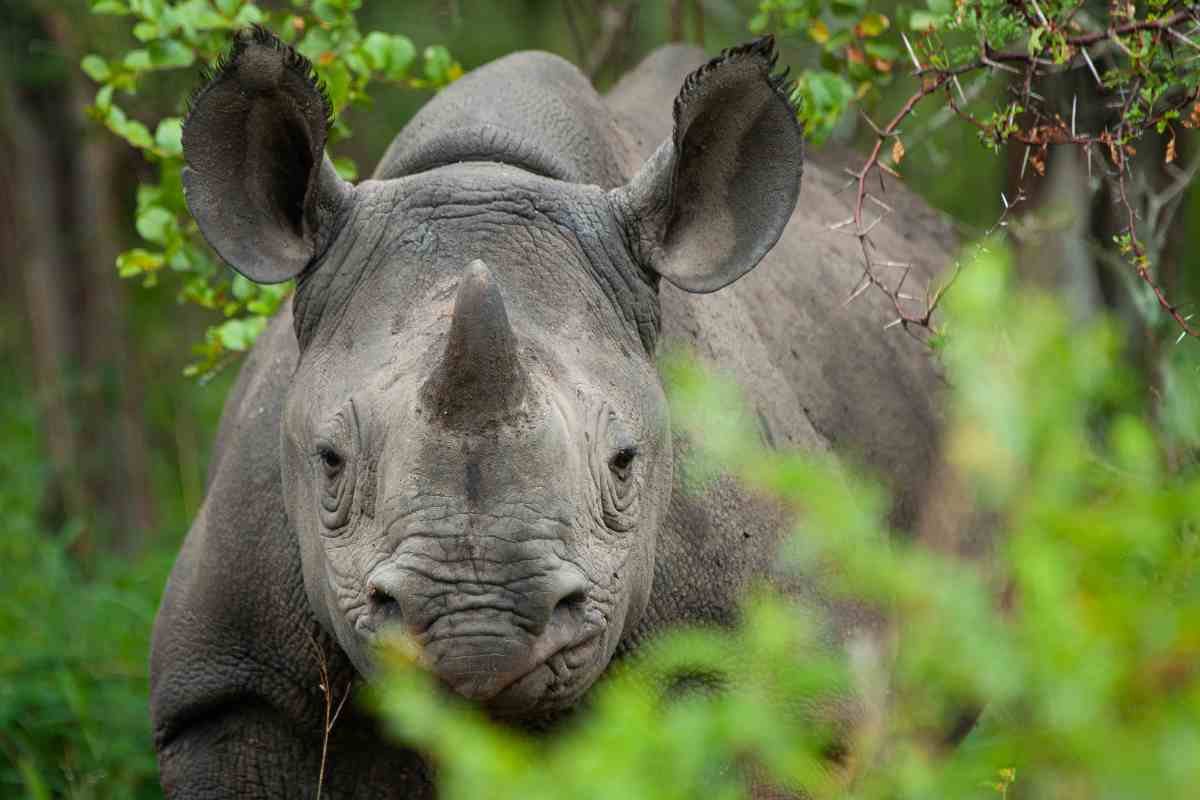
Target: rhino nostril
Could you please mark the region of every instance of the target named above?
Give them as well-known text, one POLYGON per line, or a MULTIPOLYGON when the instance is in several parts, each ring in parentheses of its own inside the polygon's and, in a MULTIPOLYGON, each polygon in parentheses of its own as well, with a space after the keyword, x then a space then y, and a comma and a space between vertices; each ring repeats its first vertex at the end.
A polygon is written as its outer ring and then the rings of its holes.
POLYGON ((388 619, 399 616, 399 602, 388 592, 373 582, 368 585, 367 595, 369 608, 372 616, 383 619, 388 619))
POLYGON ((565 616, 577 619, 581 617, 583 609, 587 599, 585 588, 579 587, 573 589, 558 601, 552 613, 552 618, 558 618, 565 616))

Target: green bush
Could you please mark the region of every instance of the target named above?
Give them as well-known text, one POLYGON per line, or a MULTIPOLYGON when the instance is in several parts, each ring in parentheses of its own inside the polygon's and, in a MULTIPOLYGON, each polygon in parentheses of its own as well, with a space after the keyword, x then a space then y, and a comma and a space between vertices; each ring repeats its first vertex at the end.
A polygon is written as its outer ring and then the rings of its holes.
MULTIPOLYGON (((429 752, 438 765, 446 798, 666 798, 747 796, 741 764, 783 786, 804 786, 815 797, 896 798, 1048 797, 1061 798, 1178 798, 1196 795, 1200 772, 1200 474, 1168 470, 1167 448, 1196 447, 1157 428, 1123 369, 1114 329, 1104 322, 1080 326, 1046 296, 1012 291, 1003 255, 983 254, 965 270, 947 311, 952 334, 944 356, 950 373, 953 423, 947 446, 972 506, 994 520, 996 557, 987 563, 964 562, 889 534, 884 523, 885 495, 878 487, 819 457, 763 450, 748 418, 727 413, 738 393, 685 359, 670 366, 674 420, 748 483, 775 493, 799 510, 796 532, 781 556, 797 568, 821 564, 830 592, 869 600, 892 610, 897 623, 895 660, 872 648, 853 648, 849 659, 818 655, 812 622, 791 600, 765 594, 749 600, 737 631, 696 630, 673 634, 599 686, 593 710, 547 742, 494 727, 477 713, 444 698, 398 646, 375 703, 397 737, 429 752), (799 718, 789 708, 852 688, 887 703, 882 721, 858 731, 847 771, 822 766, 832 733, 819 717, 799 718), (698 672, 725 683, 727 691, 666 699, 671 675, 698 672), (984 703, 984 717, 961 747, 949 749, 940 740, 958 713, 984 703)), ((1167 399, 1167 416, 1194 415, 1195 364, 1167 399)))
POLYGON ((145 798, 161 796, 150 735, 147 665, 150 629, 171 558, 168 553, 126 561, 111 557, 89 567, 87 576, 70 553, 72 530, 46 531, 39 524, 38 506, 46 478, 35 408, 27 392, 11 386, 0 394, 0 505, 4 510, 4 524, 0 529, 0 660, 0 797, 145 798))

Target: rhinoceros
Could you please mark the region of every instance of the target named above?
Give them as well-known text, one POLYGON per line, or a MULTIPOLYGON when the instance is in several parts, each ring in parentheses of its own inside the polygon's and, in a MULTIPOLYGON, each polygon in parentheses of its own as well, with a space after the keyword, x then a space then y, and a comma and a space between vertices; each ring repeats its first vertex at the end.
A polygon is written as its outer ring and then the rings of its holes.
MULTIPOLYGON (((711 61, 690 46, 660 48, 602 97, 572 64, 547 52, 513 54, 463 76, 424 106, 398 134, 370 179, 353 185, 340 177, 325 152, 331 110, 306 60, 263 29, 242 34, 193 100, 183 132, 186 202, 205 238, 228 265, 255 282, 297 281, 293 299, 259 337, 226 404, 210 467, 206 496, 171 573, 156 622, 151 659, 151 712, 163 786, 172 798, 313 796, 322 764, 327 797, 432 797, 431 771, 419 754, 387 742, 367 714, 348 704, 324 746, 326 694, 373 675, 373 643, 391 626, 410 635, 441 684, 512 724, 544 727, 573 709, 609 666, 673 624, 731 624, 742 589, 769 576, 788 514, 730 476, 685 488, 693 446, 672 427, 656 357, 674 341, 741 383, 768 446, 840 453, 871 466, 897 493, 891 521, 911 528, 935 454, 939 425, 936 371, 920 344, 882 332, 883 304, 869 297, 844 303, 859 275, 857 241, 827 228, 848 207, 835 174, 810 167, 802 195, 803 136, 769 37, 730 49, 711 61)), ((903 193, 889 197, 897 212, 872 234, 882 249, 944 264, 951 238, 937 216, 903 193)), ((828 605, 832 640, 844 641, 877 622, 868 612, 828 605)))

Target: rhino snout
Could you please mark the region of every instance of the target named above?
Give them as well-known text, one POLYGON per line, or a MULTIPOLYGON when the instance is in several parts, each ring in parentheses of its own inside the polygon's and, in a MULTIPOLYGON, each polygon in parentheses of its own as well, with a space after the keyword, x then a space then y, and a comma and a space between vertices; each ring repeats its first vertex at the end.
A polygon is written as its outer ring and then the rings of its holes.
POLYGON ((506 585, 477 582, 459 584, 439 582, 426 571, 393 566, 377 571, 367 583, 369 628, 375 632, 386 625, 400 625, 421 645, 427 667, 445 684, 465 698, 482 704, 499 713, 521 714, 538 705, 555 705, 554 696, 572 694, 573 687, 587 679, 575 673, 590 671, 601 629, 587 609, 589 601, 587 580, 576 569, 565 564, 544 575, 506 585))

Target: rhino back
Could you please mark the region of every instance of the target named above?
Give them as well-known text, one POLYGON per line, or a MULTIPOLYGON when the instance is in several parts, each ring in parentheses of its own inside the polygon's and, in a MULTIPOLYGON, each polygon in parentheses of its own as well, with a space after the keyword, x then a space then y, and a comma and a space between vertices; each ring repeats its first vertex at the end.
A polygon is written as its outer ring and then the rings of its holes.
POLYGON ((374 177, 381 180, 409 175, 458 162, 496 162, 509 164, 553 179, 612 188, 624 183, 619 161, 611 148, 616 135, 609 113, 585 76, 575 66, 558 56, 540 52, 521 52, 501 58, 463 76, 424 106, 395 138, 378 165, 374 177))
MULTIPOLYGON (((902 529, 916 526, 920 501, 935 461, 940 425, 937 397, 942 381, 926 347, 897 330, 882 330, 891 317, 887 300, 871 291, 846 304, 862 274, 859 244, 852 235, 830 231, 828 226, 851 215, 853 199, 835 165, 849 164, 850 153, 829 153, 807 159, 799 202, 782 238, 756 269, 733 285, 713 294, 690 294, 663 282, 660 286, 663 326, 660 353, 682 346, 739 383, 766 446, 814 451, 831 450, 847 461, 864 466, 895 493, 891 522, 902 529)), ((688 486, 690 443, 676 436, 676 482, 667 523, 659 535, 651 607, 631 638, 632 644, 675 622, 731 622, 737 597, 751 582, 771 574, 780 536, 789 527, 783 510, 727 477, 701 488, 688 486)), ((622 132, 627 175, 672 132, 672 100, 685 76, 705 61, 699 49, 670 45, 658 50, 614 87, 605 99, 622 132)), ((903 187, 892 185, 885 200, 897 211, 875 229, 871 237, 885 258, 913 263, 909 286, 925 286, 949 261, 955 242, 949 224, 903 187)), ((829 609, 842 617, 834 626, 843 630, 879 622, 857 608, 829 609)), ((790 585, 801 593, 814 587, 790 585)))

